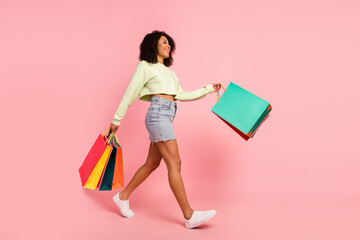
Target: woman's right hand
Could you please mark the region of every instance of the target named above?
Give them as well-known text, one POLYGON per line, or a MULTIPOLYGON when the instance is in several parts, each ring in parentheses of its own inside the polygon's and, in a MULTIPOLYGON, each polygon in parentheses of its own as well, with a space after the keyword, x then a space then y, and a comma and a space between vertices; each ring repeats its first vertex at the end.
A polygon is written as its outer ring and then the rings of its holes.
POLYGON ((120 125, 116 125, 112 123, 111 122, 110 129, 110 133, 114 132, 114 133, 118 130, 119 126, 120 125))

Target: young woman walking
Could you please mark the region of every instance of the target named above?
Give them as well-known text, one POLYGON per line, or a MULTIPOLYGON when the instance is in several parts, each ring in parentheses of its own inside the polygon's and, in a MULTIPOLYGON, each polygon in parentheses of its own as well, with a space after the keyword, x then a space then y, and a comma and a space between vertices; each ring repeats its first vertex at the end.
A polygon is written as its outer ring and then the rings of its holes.
POLYGON ((168 67, 173 63, 172 53, 175 51, 175 43, 173 39, 163 31, 154 31, 145 36, 140 46, 139 62, 114 116, 110 126, 111 132, 115 132, 119 129, 120 122, 124 117, 127 109, 138 95, 140 100, 151 102, 146 115, 145 121, 146 127, 149 133, 150 144, 147 159, 144 165, 139 168, 127 186, 113 197, 114 201, 119 208, 122 215, 129 218, 134 217, 134 213, 130 208, 128 199, 131 193, 159 166, 161 159, 164 159, 168 170, 168 178, 170 186, 183 213, 186 228, 194 228, 204 223, 212 218, 216 214, 216 210, 200 211, 194 211, 189 204, 181 175, 181 160, 179 155, 177 142, 173 128, 173 122, 177 109, 177 105, 176 100, 185 101, 197 100, 203 98, 209 93, 220 90, 220 84, 209 84, 200 89, 188 92, 184 92, 180 85, 174 71, 168 67))

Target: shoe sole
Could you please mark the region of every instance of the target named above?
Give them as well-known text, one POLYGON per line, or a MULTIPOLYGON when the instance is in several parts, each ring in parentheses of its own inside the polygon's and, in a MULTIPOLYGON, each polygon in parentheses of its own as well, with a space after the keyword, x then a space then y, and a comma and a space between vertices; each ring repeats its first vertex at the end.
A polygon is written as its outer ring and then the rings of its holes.
POLYGON ((215 216, 217 212, 215 210, 214 214, 210 215, 208 216, 210 217, 208 217, 199 223, 195 225, 189 227, 187 225, 186 228, 194 228, 201 225, 206 222, 208 221, 215 216))

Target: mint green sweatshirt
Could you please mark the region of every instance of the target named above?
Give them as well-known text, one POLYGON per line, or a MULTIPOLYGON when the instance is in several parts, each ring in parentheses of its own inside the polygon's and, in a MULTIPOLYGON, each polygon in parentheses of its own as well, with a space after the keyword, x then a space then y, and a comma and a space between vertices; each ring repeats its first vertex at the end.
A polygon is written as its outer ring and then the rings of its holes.
POLYGON ((116 125, 120 125, 120 122, 124 117, 128 108, 133 102, 138 95, 140 100, 151 102, 151 94, 165 94, 174 96, 174 100, 187 101, 197 100, 205 97, 209 93, 214 91, 212 84, 207 85, 200 89, 187 92, 183 91, 176 76, 174 71, 160 62, 154 63, 150 63, 144 60, 143 60, 138 63, 134 73, 118 107, 114 115, 112 123, 116 125))

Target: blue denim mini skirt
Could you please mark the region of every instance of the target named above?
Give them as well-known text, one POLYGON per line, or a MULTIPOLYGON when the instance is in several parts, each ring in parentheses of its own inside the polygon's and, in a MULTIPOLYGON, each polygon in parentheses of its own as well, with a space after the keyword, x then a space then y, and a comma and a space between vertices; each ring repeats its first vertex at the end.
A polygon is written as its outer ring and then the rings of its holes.
POLYGON ((160 141, 164 141, 176 139, 175 134, 173 128, 173 121, 176 114, 177 108, 177 103, 173 101, 157 96, 153 96, 145 118, 145 124, 147 129, 149 133, 149 137, 150 141, 155 142, 160 141))

